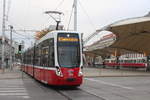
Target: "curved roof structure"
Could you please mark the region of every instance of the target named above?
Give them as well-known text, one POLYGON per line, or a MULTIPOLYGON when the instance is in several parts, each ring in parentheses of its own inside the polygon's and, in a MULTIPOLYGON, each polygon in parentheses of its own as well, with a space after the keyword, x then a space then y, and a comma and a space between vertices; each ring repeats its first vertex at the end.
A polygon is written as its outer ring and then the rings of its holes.
MULTIPOLYGON (((135 52, 144 53, 148 55, 150 54, 150 22, 150 16, 143 16, 145 17, 140 17, 127 19, 119 21, 118 21, 107 26, 99 30, 103 30, 110 31, 114 34, 116 35, 116 41, 112 44, 109 46, 103 48, 93 49, 93 53, 95 51, 103 52, 101 51, 109 51, 110 53, 115 52, 116 49, 120 51, 121 52, 131 51, 135 52)), ((91 47, 95 45, 94 43, 91 47)), ((101 45, 101 43, 98 44, 101 45)))
POLYGON ((137 52, 145 52, 146 54, 150 54, 150 48, 149 44, 150 40, 150 17, 140 17, 138 18, 128 19, 117 22, 110 25, 105 29, 112 32, 116 35, 117 39, 116 37, 116 42, 109 47, 113 48, 124 49, 137 52))

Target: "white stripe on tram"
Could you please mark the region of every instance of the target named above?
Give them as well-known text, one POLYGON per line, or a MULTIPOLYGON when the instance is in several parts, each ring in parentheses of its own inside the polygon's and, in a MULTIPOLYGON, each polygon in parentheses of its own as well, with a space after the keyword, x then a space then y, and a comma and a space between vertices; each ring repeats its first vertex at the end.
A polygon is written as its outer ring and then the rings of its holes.
MULTIPOLYGON (((36 68, 42 69, 53 70, 55 71, 56 70, 55 66, 54 68, 50 67, 46 67, 38 66, 33 66, 36 68)), ((32 65, 27 65, 27 67, 33 67, 32 65)))

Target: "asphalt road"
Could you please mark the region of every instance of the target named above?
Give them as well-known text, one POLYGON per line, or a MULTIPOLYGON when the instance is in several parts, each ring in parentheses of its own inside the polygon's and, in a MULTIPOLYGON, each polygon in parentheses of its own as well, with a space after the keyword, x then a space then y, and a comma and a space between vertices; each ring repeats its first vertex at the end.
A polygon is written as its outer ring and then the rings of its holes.
POLYGON ((30 77, 25 75, 23 79, 6 79, 0 80, 0 100, 150 100, 150 77, 105 77, 89 78, 85 78, 84 82, 83 86, 82 84, 79 88, 74 89, 72 88, 70 89, 66 87, 62 88, 58 88, 45 85, 42 84, 36 81, 30 77))

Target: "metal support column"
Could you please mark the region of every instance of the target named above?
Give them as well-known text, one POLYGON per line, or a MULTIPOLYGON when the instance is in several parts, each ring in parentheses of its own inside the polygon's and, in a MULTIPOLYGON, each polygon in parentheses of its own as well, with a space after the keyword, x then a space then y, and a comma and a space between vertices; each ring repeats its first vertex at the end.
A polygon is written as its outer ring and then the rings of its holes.
POLYGON ((10 69, 12 70, 13 69, 12 66, 13 68, 12 63, 12 54, 13 51, 12 47, 13 49, 12 42, 12 34, 13 26, 10 25, 10 69))
POLYGON ((74 31, 77 31, 77 0, 74 0, 74 31))
POLYGON ((5 50, 4 51, 5 47, 5 16, 6 18, 5 14, 6 0, 3 0, 3 17, 2 30, 2 55, 1 56, 2 60, 1 58, 2 64, 1 69, 2 67, 2 73, 4 73, 5 65, 4 58, 5 60, 4 56, 5 50))

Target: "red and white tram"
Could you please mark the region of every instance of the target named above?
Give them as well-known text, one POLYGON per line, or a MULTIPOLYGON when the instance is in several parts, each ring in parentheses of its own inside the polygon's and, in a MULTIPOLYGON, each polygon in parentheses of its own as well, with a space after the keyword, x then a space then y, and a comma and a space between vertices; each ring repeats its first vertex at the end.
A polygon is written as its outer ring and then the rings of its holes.
POLYGON ((111 67, 115 67, 119 65, 119 63, 117 63, 115 58, 110 58, 112 59, 105 59, 104 62, 105 68, 107 66, 111 67))
POLYGON ((46 84, 52 85, 56 85, 60 86, 64 85, 71 86, 80 86, 82 83, 83 79, 82 66, 83 68, 82 49, 82 41, 81 34, 77 33, 78 32, 59 31, 52 31, 54 32, 50 32, 35 43, 35 46, 30 49, 29 49, 23 53, 23 65, 22 70, 32 76, 36 79, 46 84))
POLYGON ((148 67, 147 64, 147 58, 145 57, 139 57, 135 58, 119 58, 117 62, 116 58, 109 59, 105 59, 105 66, 108 66, 117 68, 121 67, 136 68, 147 68, 148 67))
POLYGON ((130 67, 133 68, 131 67, 138 68, 146 68, 147 66, 147 62, 146 57, 139 57, 135 58, 123 58, 119 59, 119 62, 120 66, 126 67, 130 67))

